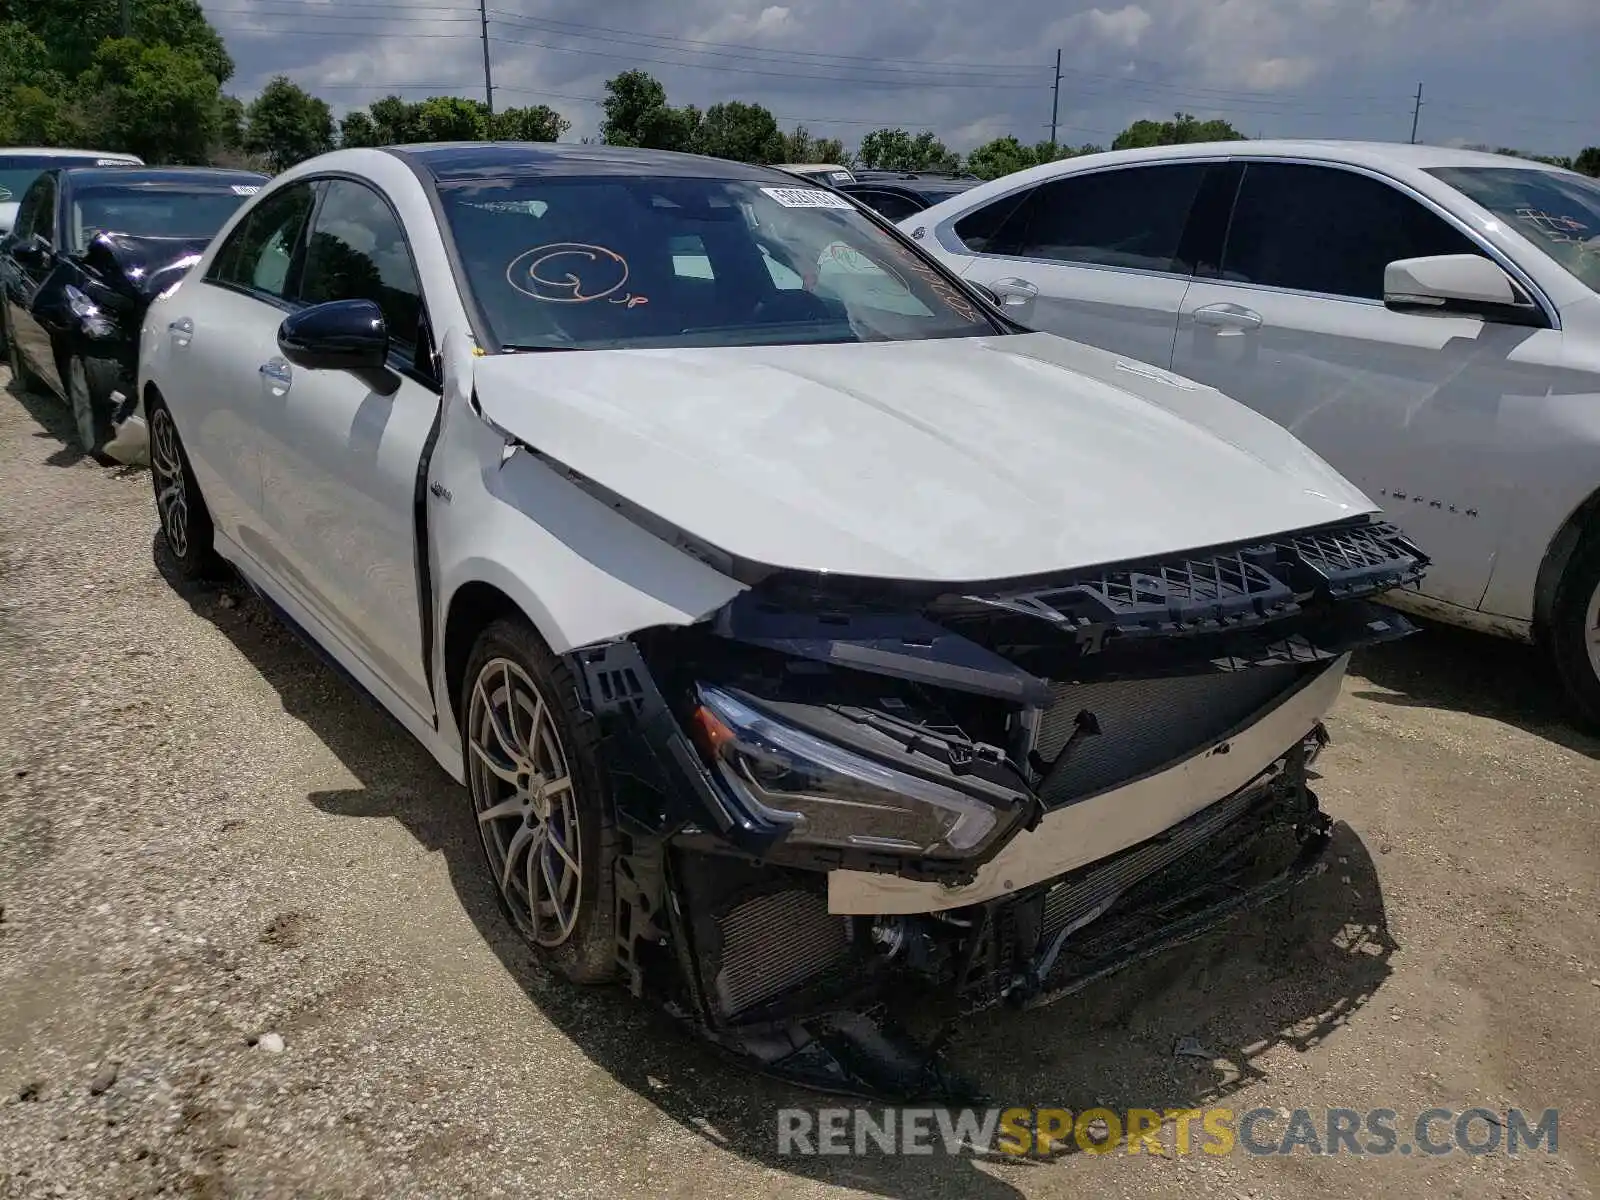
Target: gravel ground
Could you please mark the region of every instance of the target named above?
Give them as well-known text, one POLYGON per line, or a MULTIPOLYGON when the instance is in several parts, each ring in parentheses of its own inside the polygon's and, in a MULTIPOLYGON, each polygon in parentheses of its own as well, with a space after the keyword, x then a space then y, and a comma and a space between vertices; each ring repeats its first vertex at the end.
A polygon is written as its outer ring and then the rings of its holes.
POLYGON ((547 977, 505 928, 482 876, 464 797, 391 722, 359 699, 237 587, 191 590, 168 582, 144 472, 101 468, 64 446, 71 424, 59 405, 12 391, 0 404, 0 684, 7 702, 0 738, 0 1197, 285 1196, 963 1196, 1166 1196, 1180 1188, 1231 1197, 1385 1196, 1578 1197, 1600 1193, 1600 742, 1565 725, 1552 683, 1524 649, 1435 629, 1359 661, 1335 713, 1318 791, 1339 824, 1333 869, 1282 904, 1040 1013, 988 1015, 953 1045, 956 1061, 1006 1102, 1085 1107, 1382 1108, 1561 1107, 1559 1154, 1364 1158, 1067 1155, 1047 1162, 777 1156, 774 1110, 819 1102, 729 1068, 652 1011, 610 992, 575 993, 547 977), (1196 1038, 1214 1058, 1174 1057, 1183 1037, 1196 1038))

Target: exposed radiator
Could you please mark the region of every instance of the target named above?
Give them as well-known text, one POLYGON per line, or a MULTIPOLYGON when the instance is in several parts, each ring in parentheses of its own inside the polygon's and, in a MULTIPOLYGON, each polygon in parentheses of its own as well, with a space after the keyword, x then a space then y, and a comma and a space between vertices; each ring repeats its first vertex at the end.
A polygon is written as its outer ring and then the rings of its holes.
POLYGON ((720 956, 712 980, 716 1003, 723 1017, 733 1017, 819 975, 841 962, 849 951, 847 918, 829 914, 825 897, 819 893, 796 889, 759 895, 736 905, 716 922, 721 936, 720 956))
POLYGON ((1042 716, 1035 748, 1046 761, 1055 760, 1076 728, 1080 712, 1092 712, 1100 732, 1079 734, 1064 759, 1048 772, 1039 790, 1047 805, 1058 806, 1141 776, 1203 749, 1292 689, 1305 677, 1299 667, 1281 666, 1181 676, 1055 685, 1055 703, 1042 716))

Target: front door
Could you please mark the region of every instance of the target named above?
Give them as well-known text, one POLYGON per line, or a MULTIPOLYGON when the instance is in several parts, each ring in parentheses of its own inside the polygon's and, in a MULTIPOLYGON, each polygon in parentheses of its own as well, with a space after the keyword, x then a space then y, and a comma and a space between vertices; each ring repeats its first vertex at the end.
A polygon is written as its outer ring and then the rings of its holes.
POLYGON ((1183 303, 1173 370, 1209 384, 1280 423, 1366 491, 1434 560, 1422 589, 1437 599, 1475 610, 1484 594, 1511 494, 1504 475, 1486 462, 1505 398, 1536 382, 1518 363, 1537 330, 1492 324, 1476 318, 1392 312, 1383 305, 1383 271, 1389 261, 1416 256, 1481 252, 1472 240, 1425 204, 1382 178, 1338 167, 1288 162, 1248 162, 1218 263, 1202 263, 1183 303))
POLYGON ((391 339, 390 364, 401 380, 393 395, 381 395, 347 372, 294 368, 273 348, 258 368, 278 381, 275 394, 262 408, 262 514, 277 559, 267 566, 343 643, 425 719, 434 712, 423 652, 416 516, 419 465, 441 404, 423 303, 410 248, 397 216, 378 192, 351 179, 321 181, 296 299, 298 305, 369 298, 381 307, 391 339))
POLYGON ((1209 165, 1202 162, 1183 162, 1071 174, 1040 184, 1022 197, 1004 197, 960 220, 954 230, 975 253, 961 273, 970 281, 987 286, 1008 303, 1026 300, 1016 311, 1023 324, 1164 368, 1170 364, 1179 309, 1189 282, 1188 266, 1179 260, 1184 231, 1209 165))
POLYGON ((18 211, 12 257, 13 280, 8 281, 6 298, 18 355, 48 387, 64 397, 66 390, 50 333, 33 314, 34 299, 56 265, 58 250, 57 210, 59 181, 56 172, 46 172, 38 176, 25 194, 18 211))

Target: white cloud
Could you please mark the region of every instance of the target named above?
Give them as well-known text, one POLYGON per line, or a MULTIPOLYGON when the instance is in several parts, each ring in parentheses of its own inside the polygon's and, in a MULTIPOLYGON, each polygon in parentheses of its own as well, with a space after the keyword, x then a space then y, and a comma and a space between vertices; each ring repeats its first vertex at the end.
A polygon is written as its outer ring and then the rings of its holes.
POLYGON ((1152 23, 1152 17, 1146 10, 1135 4, 1130 4, 1109 13, 1096 7, 1087 14, 1089 26, 1100 39, 1130 49, 1136 46, 1152 23))

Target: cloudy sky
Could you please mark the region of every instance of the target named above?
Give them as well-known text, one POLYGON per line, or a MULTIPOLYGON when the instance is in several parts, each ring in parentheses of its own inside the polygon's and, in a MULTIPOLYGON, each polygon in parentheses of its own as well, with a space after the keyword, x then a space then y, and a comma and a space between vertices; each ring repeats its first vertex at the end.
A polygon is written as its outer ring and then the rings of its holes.
MULTIPOLYGON (((1055 50, 1062 50, 1058 140, 1106 143, 1133 119, 1183 112, 1228 118, 1246 135, 1407 139, 1414 93, 1423 84, 1419 140, 1442 144, 1485 143, 1563 154, 1600 141, 1600 0, 1102 0, 1098 8, 1076 0, 877 0, 668 0, 486 0, 497 106, 549 103, 573 121, 572 139, 596 133, 605 78, 634 66, 661 78, 673 103, 759 100, 782 120, 852 144, 873 127, 931 128, 958 150, 1007 132, 1031 142, 1048 136, 1055 50)), ((200 0, 239 65, 229 89, 247 100, 273 74, 286 74, 344 111, 394 91, 414 99, 441 92, 483 96, 483 69, 476 0, 200 0)))

